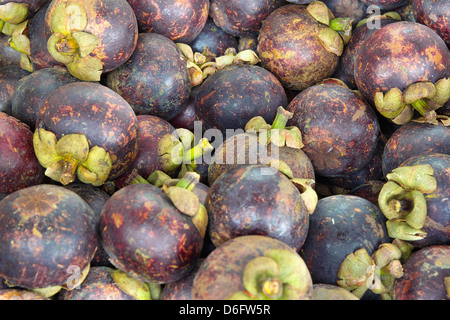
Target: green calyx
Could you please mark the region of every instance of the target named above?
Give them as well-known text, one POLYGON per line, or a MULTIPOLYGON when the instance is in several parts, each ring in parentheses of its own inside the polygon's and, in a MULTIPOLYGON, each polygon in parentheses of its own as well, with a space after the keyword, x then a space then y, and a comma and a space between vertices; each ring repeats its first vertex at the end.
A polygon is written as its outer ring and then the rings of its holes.
POLYGON ((388 220, 386 224, 390 238, 397 238, 406 241, 420 240, 426 237, 426 233, 422 230, 427 214, 427 207, 425 195, 432 193, 437 189, 437 184, 436 180, 433 176, 433 169, 429 164, 425 165, 406 166, 395 169, 390 173, 386 175, 388 181, 383 186, 379 193, 378 202, 380 209, 388 220))
POLYGON ((100 59, 91 55, 98 45, 99 41, 98 37, 88 32, 82 31, 87 27, 88 20, 86 12, 81 5, 73 2, 63 3, 56 7, 52 14, 50 22, 50 28, 52 33, 47 42, 47 49, 51 56, 58 62, 65 64, 70 73, 75 77, 84 81, 100 81, 103 68, 103 64, 100 59))
POLYGON ((168 134, 162 137, 158 145, 158 150, 159 162, 163 171, 169 175, 173 175, 183 165, 189 165, 193 168, 196 168, 195 160, 199 158, 204 154, 213 150, 212 146, 206 138, 201 139, 196 145, 194 145, 195 139, 193 133, 186 129, 178 128, 172 134, 168 134))
POLYGON ((243 285, 245 290, 234 293, 228 298, 231 300, 239 299, 240 300, 293 300, 306 299, 311 281, 308 269, 303 261, 296 252, 286 249, 272 249, 265 252, 263 256, 256 257, 249 261, 245 267, 242 278, 243 285))
POLYGON ((263 145, 273 144, 279 147, 285 146, 293 148, 301 149, 304 145, 302 141, 302 135, 298 127, 292 126, 286 127, 287 122, 293 117, 293 113, 288 111, 281 106, 277 110, 277 114, 272 125, 268 124, 263 117, 257 116, 249 120, 245 127, 245 132, 256 132, 258 135, 258 142, 263 145))
POLYGON ((109 272, 114 281, 120 289, 137 300, 152 300, 151 292, 149 284, 138 280, 134 278, 122 271, 118 269, 110 269, 109 272))
POLYGON ((33 144, 36 156, 40 164, 46 169, 45 175, 56 181, 61 182, 64 186, 76 180, 76 176, 82 182, 98 186, 102 185, 108 178, 112 168, 112 162, 108 152, 99 146, 95 146, 90 149, 88 140, 83 134, 68 134, 62 137, 58 141, 55 134, 42 128, 37 128, 34 133, 33 138, 33 144))
POLYGON ((15 27, 11 34, 11 38, 9 39, 9 43, 10 47, 21 53, 20 64, 21 68, 30 72, 33 72, 34 70, 33 66, 30 60, 31 50, 31 44, 30 40, 28 36, 28 19, 19 24, 15 26, 15 27))
POLYGON ((437 124, 437 116, 435 110, 443 106, 450 98, 450 78, 443 78, 434 83, 424 81, 411 84, 403 92, 397 88, 390 88, 385 94, 382 92, 376 92, 374 95, 374 104, 381 115, 395 123, 401 125, 406 123, 412 120, 414 116, 414 111, 420 114, 427 123, 437 124))
POLYGON ((28 18, 29 14, 29 5, 25 3, 11 2, 0 5, 0 20, 12 26, 19 24, 28 18))
POLYGON ((337 284, 341 287, 351 292, 360 299, 368 289, 377 294, 380 294, 383 299, 387 300, 391 299, 391 294, 395 279, 403 277, 403 268, 402 261, 406 261, 412 250, 412 246, 402 243, 397 240, 390 243, 383 243, 378 248, 371 256, 364 247, 359 249, 345 257, 338 270, 338 279, 337 284))

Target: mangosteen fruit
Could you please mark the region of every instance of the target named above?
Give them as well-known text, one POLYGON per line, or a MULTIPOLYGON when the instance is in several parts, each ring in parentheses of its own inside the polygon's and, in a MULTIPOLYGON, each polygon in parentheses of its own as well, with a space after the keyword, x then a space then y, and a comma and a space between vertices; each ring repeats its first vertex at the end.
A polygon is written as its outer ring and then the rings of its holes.
POLYGON ((415 156, 408 159, 386 176, 387 181, 380 191, 378 200, 380 209, 388 220, 386 224, 388 232, 391 237, 407 241, 414 246, 420 248, 433 245, 449 244, 450 234, 450 227, 448 199, 450 195, 450 175, 449 171, 450 165, 450 154, 428 153, 415 156))
POLYGON ((128 61, 115 70, 107 74, 107 83, 109 87, 120 94, 124 99, 128 101, 137 115, 146 114, 157 116, 169 121, 180 112, 189 99, 191 88, 189 75, 186 63, 180 51, 173 41, 162 35, 155 33, 141 33, 139 36, 137 46, 133 54, 128 61))
POLYGON ((305 263, 298 253, 283 242, 266 236, 256 235, 247 235, 231 239, 212 251, 204 260, 195 276, 192 291, 192 300, 223 300, 227 299, 236 300, 310 300, 312 296, 313 286, 310 273, 305 263))
POLYGON ((435 245, 423 248, 413 253, 404 265, 404 275, 395 282, 392 296, 393 300, 448 300, 450 287, 450 245, 435 245))
POLYGON ((149 286, 148 284, 137 280, 120 270, 113 268, 101 266, 97 267, 92 267, 83 282, 75 290, 65 291, 58 295, 58 300, 151 300, 151 296, 149 286))
POLYGON ((128 60, 135 49, 138 37, 138 24, 133 9, 126 0, 81 0, 76 2, 69 0, 57 0, 50 3, 45 16, 46 27, 52 32, 47 42, 47 50, 55 60, 65 65, 73 76, 84 81, 100 81, 102 73, 112 71, 128 60))
POLYGON ((408 0, 360 0, 363 2, 368 6, 377 6, 382 10, 389 10, 398 8, 402 6, 407 3, 408 0))
POLYGON ((160 300, 192 300, 192 290, 194 279, 199 268, 201 264, 204 260, 204 258, 199 258, 195 264, 195 266, 191 272, 187 275, 179 280, 165 284, 162 290, 160 300))
POLYGON ((268 17, 271 12, 285 4, 283 0, 266 1, 262 0, 249 1, 239 0, 210 0, 211 4, 210 15, 214 21, 215 24, 221 28, 227 33, 239 37, 257 35, 264 20, 268 17))
POLYGON ((44 171, 35 155, 33 145, 33 133, 24 123, 17 119, 0 111, 0 152, 1 156, 0 167, 0 197, 6 195, 23 188, 39 184, 43 182, 44 175, 44 171))
POLYGON ((416 22, 426 25, 432 29, 445 41, 447 45, 450 45, 450 6, 448 2, 444 0, 413 0, 411 2, 413 15, 416 22))
POLYGON ((259 32, 257 52, 262 66, 271 72, 278 78, 285 88, 299 91, 318 83, 324 79, 330 77, 338 66, 339 58, 344 48, 344 41, 336 30, 349 33, 351 22, 351 18, 335 18, 325 4, 319 1, 314 1, 307 5, 300 5, 288 4, 273 11, 264 22, 259 32))
POLYGON ((205 206, 209 216, 208 231, 209 236, 216 247, 235 237, 253 234, 267 236, 280 240, 295 250, 299 250, 303 244, 308 233, 309 213, 300 193, 296 186, 283 174, 272 167, 264 165, 240 165, 226 171, 210 186, 206 197, 205 206))
POLYGON ((287 106, 287 99, 285 91, 278 79, 269 71, 257 65, 236 65, 227 67, 216 72, 209 76, 201 85, 197 93, 196 100, 196 113, 198 117, 202 122, 206 130, 211 129, 218 129, 222 134, 223 138, 226 134, 228 128, 228 134, 233 133, 233 129, 243 129, 247 122, 252 118, 259 115, 268 121, 272 121, 275 117, 278 106, 287 106))
POLYGON ((423 24, 406 21, 399 21, 385 26, 369 35, 359 48, 356 54, 354 77, 358 89, 369 103, 373 104, 381 115, 400 125, 404 124, 417 117, 415 113, 423 117, 430 122, 436 122, 436 110, 447 102, 450 96, 450 53, 443 39, 434 31, 423 24))
POLYGON ((0 216, 1 226, 0 248, 3 256, 0 262, 0 276, 5 279, 9 286, 17 286, 28 289, 40 289, 52 287, 63 287, 70 290, 82 281, 88 272, 91 260, 97 247, 97 240, 95 230, 95 221, 92 210, 86 202, 75 193, 61 186, 46 184, 42 184, 17 190, 0 201, 0 216))
POLYGON ((15 65, 9 65, 0 69, 0 111, 11 115, 12 103, 12 97, 19 84, 19 80, 24 77, 31 73, 25 70, 20 67, 15 65))
POLYGON ((34 133, 38 113, 40 107, 49 94, 58 88, 66 84, 78 81, 78 79, 74 77, 64 68, 56 65, 55 67, 45 68, 37 70, 28 75, 21 78, 15 91, 12 97, 11 106, 11 115, 28 125, 34 133))
POLYGON ((376 114, 370 106, 357 94, 344 85, 331 83, 322 83, 310 87, 299 93, 290 103, 286 109, 294 114, 288 123, 299 128, 301 132, 304 145, 302 149, 312 162, 316 175, 327 177, 339 176, 357 172, 366 166, 372 158, 377 147, 377 140, 379 136, 379 124, 376 114))
MULTIPOLYGON (((369 257, 381 244, 391 242, 386 229, 384 215, 376 205, 361 197, 349 195, 334 195, 319 199, 315 211, 310 217, 310 223, 307 238, 299 252, 309 269, 314 283, 337 285, 340 279, 338 272, 342 263, 347 256, 360 249, 364 249, 369 257)), ((357 295, 360 299, 363 295, 357 295)), ((366 275, 365 270, 362 274, 366 275)))
POLYGON ((100 230, 103 247, 109 256, 112 264, 140 281, 158 283, 163 284, 179 280, 191 272, 201 252, 206 225, 203 219, 208 217, 206 212, 201 210, 199 201, 193 193, 185 189, 184 180, 180 184, 166 188, 166 193, 157 187, 150 184, 142 183, 128 185, 116 191, 106 203, 100 221, 100 230))
POLYGON ((400 127, 394 131, 387 141, 382 156, 382 168, 384 176, 399 166, 409 158, 427 153, 439 153, 450 154, 450 127, 441 122, 435 125, 416 121, 412 121, 400 127))
POLYGON ((107 87, 100 84, 91 82, 77 81, 62 86, 51 93, 45 100, 39 109, 33 141, 36 155, 42 166, 46 168, 46 175, 56 181, 66 184, 74 181, 77 177, 82 182, 100 186, 108 179, 114 179, 124 172, 133 162, 137 155, 139 148, 138 124, 136 116, 130 105, 118 94, 107 87))
POLYGON ((148 33, 155 33, 160 34, 174 41, 184 43, 189 43, 197 37, 204 27, 208 18, 210 1, 208 0, 174 0, 170 1, 160 0, 128 0, 136 15, 141 32, 148 33))
POLYGON ((230 34, 226 33, 223 29, 218 27, 214 22, 212 18, 209 17, 206 22, 203 28, 196 38, 192 41, 188 43, 190 45, 194 52, 198 52, 203 53, 206 48, 210 51, 217 56, 223 55, 228 48, 238 49, 238 38, 230 34))

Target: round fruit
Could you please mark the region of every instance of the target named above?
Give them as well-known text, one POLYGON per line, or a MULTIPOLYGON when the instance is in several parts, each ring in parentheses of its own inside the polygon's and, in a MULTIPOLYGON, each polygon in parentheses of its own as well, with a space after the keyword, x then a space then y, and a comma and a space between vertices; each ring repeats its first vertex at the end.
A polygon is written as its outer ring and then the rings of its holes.
POLYGON ((390 137, 386 143, 382 157, 382 168, 384 176, 399 166, 405 161, 411 157, 421 155, 425 153, 439 153, 450 154, 450 127, 440 123, 436 125, 412 121, 398 128, 390 137))
POLYGON ((393 300, 448 300, 449 281, 450 273, 450 245, 437 245, 423 248, 413 253, 408 259, 404 265, 404 274, 402 278, 396 280, 392 296, 393 300))
POLYGON ((233 48, 238 49, 238 39, 234 36, 225 32, 225 31, 217 26, 212 19, 213 18, 208 18, 204 27, 197 37, 189 43, 194 52, 198 52, 202 53, 207 48, 214 54, 217 56, 222 56, 228 48, 233 48))
POLYGON ((11 115, 28 125, 32 131, 34 131, 40 106, 41 106, 49 94, 58 88, 66 84, 79 81, 69 73, 66 68, 58 67, 52 67, 50 68, 43 68, 21 78, 17 87, 12 97, 11 115))
MULTIPOLYGON (((322 0, 333 13, 335 17, 348 17, 353 18, 353 23, 355 24, 362 19, 367 15, 368 11, 367 5, 361 0, 322 0)), ((308 1, 311 2, 313 1, 308 1)))
POLYGON ((221 28, 227 33, 239 37, 257 35, 260 28, 263 22, 271 12, 285 4, 283 0, 266 1, 262 0, 247 1, 243 0, 211 0, 211 6, 210 15, 214 21, 215 24, 221 28))
POLYGON ((139 151, 132 165, 131 164, 125 172, 114 180, 116 187, 120 188, 128 184, 128 179, 132 176, 134 171, 145 179, 147 179, 155 170, 161 170, 161 165, 158 159, 158 145, 161 138, 167 134, 172 134, 175 129, 170 123, 163 119, 156 116, 148 115, 138 115, 137 117, 139 132, 139 151))
POLYGON ((205 205, 209 216, 208 233, 213 243, 217 247, 235 237, 246 235, 259 235, 268 236, 279 240, 298 251, 304 243, 308 230, 309 214, 299 191, 296 187, 286 176, 275 169, 264 165, 241 165, 225 171, 210 187, 206 198, 205 205))
POLYGON ((194 279, 199 268, 201 264, 204 260, 204 258, 199 258, 196 263, 194 269, 186 276, 177 281, 166 284, 162 290, 161 295, 161 300, 192 300, 192 290, 194 279))
POLYGON ((411 0, 413 14, 416 22, 423 24, 431 28, 443 38, 447 45, 450 45, 450 5, 448 1, 444 0, 411 0))
POLYGON ((80 0, 75 2, 70 0, 55 0, 50 3, 45 16, 46 26, 52 33, 47 42, 47 47, 49 52, 55 60, 66 65, 71 74, 83 81, 100 81, 102 74, 113 70, 128 60, 135 49, 138 37, 138 24, 132 8, 126 0, 80 0))
POLYGON ((154 33, 140 33, 137 46, 133 54, 127 62, 117 69, 107 74, 107 83, 109 87, 120 94, 124 99, 128 101, 137 115, 142 114, 148 114, 160 117, 166 120, 170 120, 180 112, 189 99, 191 88, 190 80, 186 62, 178 48, 173 41, 161 35, 154 33))
POLYGON ((40 109, 34 135, 34 147, 37 157, 42 165, 47 168, 46 173, 49 177, 64 184, 74 181, 76 175, 82 182, 100 186, 108 179, 114 179, 124 172, 134 161, 139 149, 138 126, 137 118, 131 107, 122 97, 112 90, 98 83, 82 82, 74 82, 63 86, 52 92, 45 100, 40 109))
POLYGON ((346 195, 336 195, 322 198, 318 202, 315 211, 310 217, 310 222, 308 234, 304 244, 299 253, 305 261, 310 271, 314 283, 319 283, 337 285, 339 268, 346 256, 364 247, 370 255, 382 244, 391 241, 387 234, 384 215, 377 206, 365 199, 356 196, 346 195))
POLYGON ((20 67, 15 65, 9 65, 0 69, 0 111, 11 115, 12 103, 12 97, 16 89, 19 84, 19 80, 24 77, 30 74, 28 71, 24 70, 20 67))
POLYGON ((218 71, 207 78, 201 85, 196 96, 196 113, 198 117, 203 123, 205 130, 213 128, 220 130, 224 138, 228 128, 234 133, 234 129, 243 129, 246 123, 252 118, 256 116, 261 116, 268 121, 274 120, 278 106, 286 107, 287 99, 284 89, 281 84, 273 74, 261 67, 254 65, 243 65, 241 66, 231 66, 218 71))
POLYGON ((409 0, 360 0, 363 2, 368 6, 376 6, 380 8, 382 10, 389 10, 393 9, 398 8, 405 4, 409 0))
MULTIPOLYGON (((322 13, 327 17, 320 22, 310 13, 311 5, 285 5, 272 12, 264 22, 259 32, 257 52, 261 60, 261 64, 275 75, 287 89, 296 90, 302 90, 332 75, 337 66, 344 47, 343 41, 338 33, 329 27, 330 21, 327 7, 322 3, 322 13)), ((312 3, 319 3, 318 0, 312 3)))
POLYGON ((35 155, 33 147, 33 134, 25 124, 15 118, 0 111, 0 152, 1 156, 0 169, 0 198, 17 190, 30 186, 40 184, 43 180, 44 176, 44 172, 35 155))
POLYGON ((191 217, 180 212, 160 189, 150 184, 133 184, 124 187, 113 194, 104 207, 100 223, 100 229, 103 247, 110 257, 110 261, 119 269, 142 281, 149 282, 166 283, 176 281, 187 275, 192 269, 197 259, 199 258, 203 243, 203 238, 193 222, 191 217))
POLYGON ((56 286, 65 286, 70 289, 73 282, 79 281, 83 271, 88 267, 97 247, 97 239, 95 233, 95 223, 92 210, 86 202, 75 193, 61 186, 41 184, 19 190, 9 195, 0 201, 0 223, 1 227, 0 248, 3 255, 0 261, 0 276, 11 285, 32 289, 56 286))
POLYGON ((311 300, 313 287, 310 273, 303 260, 297 252, 281 241, 269 237, 257 235, 248 235, 231 239, 210 253, 204 260, 195 276, 192 291, 192 300, 223 300, 227 299, 250 300, 311 300))
POLYGON ((303 150, 312 162, 316 175, 326 176, 336 176, 350 174, 360 170, 369 163, 376 149, 379 132, 379 124, 375 113, 369 105, 358 95, 346 87, 338 84, 324 83, 309 87, 297 95, 286 108, 295 115, 287 123, 300 128, 304 145, 303 150))
POLYGON ((151 300, 148 284, 144 283, 132 278, 123 272, 112 268, 100 266, 101 267, 92 267, 83 282, 76 289, 68 291, 63 291, 58 297, 59 300, 151 300))
POLYGON ((143 33, 151 33, 149 32, 160 34, 176 42, 187 43, 195 39, 204 27, 209 13, 209 0, 174 0, 170 1, 162 0, 127 0, 133 9, 138 20, 139 26, 143 33))

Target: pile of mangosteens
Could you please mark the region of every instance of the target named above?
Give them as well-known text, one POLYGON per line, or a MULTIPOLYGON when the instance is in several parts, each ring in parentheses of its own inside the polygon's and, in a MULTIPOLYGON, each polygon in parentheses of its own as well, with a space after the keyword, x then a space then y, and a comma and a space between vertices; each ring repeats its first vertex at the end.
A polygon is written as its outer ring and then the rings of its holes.
POLYGON ((0 300, 450 300, 450 8, 448 0, 252 0, 0 0, 0 300))

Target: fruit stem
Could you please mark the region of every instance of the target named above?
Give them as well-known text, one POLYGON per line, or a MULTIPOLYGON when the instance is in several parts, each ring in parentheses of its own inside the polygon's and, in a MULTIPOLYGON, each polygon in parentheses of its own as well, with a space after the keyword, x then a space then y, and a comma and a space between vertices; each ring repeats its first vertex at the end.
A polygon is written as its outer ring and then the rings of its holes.
POLYGON ((283 287, 279 279, 267 279, 263 281, 262 286, 262 290, 265 296, 272 299, 275 299, 281 296, 283 287))
POLYGON ((189 163, 200 157, 205 153, 212 150, 213 148, 212 146, 206 138, 204 138, 200 140, 198 144, 183 154, 183 162, 185 163, 189 163))
POLYGON ((434 110, 431 108, 429 106, 425 100, 423 99, 419 99, 411 103, 411 106, 416 110, 423 116, 426 118, 432 117, 436 115, 434 110))
POLYGON ((271 129, 284 129, 289 119, 291 119, 293 115, 293 113, 288 111, 281 106, 277 108, 277 114, 275 118, 271 127, 271 129))
POLYGON ((345 17, 341 17, 339 18, 335 18, 331 20, 329 26, 332 30, 340 32, 350 32, 352 28, 353 19, 351 18, 345 17))
POLYGON ((136 169, 133 169, 131 173, 129 175, 126 180, 126 185, 133 184, 138 184, 143 183, 150 184, 150 182, 142 177, 137 171, 136 169))
POLYGON ((178 187, 192 191, 192 190, 195 186, 199 180, 200 177, 198 173, 194 172, 186 172, 183 178, 181 178, 179 182, 175 185, 178 187))
POLYGON ((64 162, 63 169, 61 174, 60 181, 63 185, 67 185, 75 180, 75 174, 79 161, 73 154, 69 154, 64 156, 64 162))

